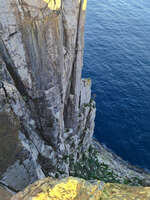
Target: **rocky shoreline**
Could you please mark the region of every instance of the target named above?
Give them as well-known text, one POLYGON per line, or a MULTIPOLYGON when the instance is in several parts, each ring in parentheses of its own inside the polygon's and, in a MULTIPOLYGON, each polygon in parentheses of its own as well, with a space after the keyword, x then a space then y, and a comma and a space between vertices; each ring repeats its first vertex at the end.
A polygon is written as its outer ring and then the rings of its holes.
POLYGON ((128 182, 129 185, 130 183, 131 185, 134 180, 132 181, 133 178, 136 177, 139 179, 140 183, 137 184, 145 186, 150 186, 150 173, 149 173, 143 169, 130 164, 130 163, 124 160, 109 149, 105 146, 101 144, 95 139, 93 139, 93 145, 97 150, 99 152, 98 155, 99 162, 107 164, 116 174, 119 178, 122 184, 125 178, 129 179, 128 182), (130 182, 131 179, 131 183, 130 182))

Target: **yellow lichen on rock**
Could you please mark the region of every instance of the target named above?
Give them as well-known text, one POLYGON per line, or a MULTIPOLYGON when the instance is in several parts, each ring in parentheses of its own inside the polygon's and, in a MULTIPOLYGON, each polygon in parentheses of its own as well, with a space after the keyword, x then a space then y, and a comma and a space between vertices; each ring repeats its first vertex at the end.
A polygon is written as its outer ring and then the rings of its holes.
MULTIPOLYGON (((52 10, 57 10, 61 8, 61 0, 44 0, 48 5, 48 7, 52 10)), ((86 10, 87 4, 87 0, 83 0, 82 6, 82 10, 86 10)), ((79 4, 81 1, 82 0, 79 0, 79 4)))
POLYGON ((100 196, 100 191, 98 191, 98 189, 97 185, 88 184, 87 186, 86 181, 75 178, 70 177, 70 178, 65 179, 60 182, 58 180, 58 184, 57 184, 52 188, 47 190, 47 192, 44 191, 38 194, 36 195, 38 196, 33 197, 32 200, 72 200, 89 199, 89 197, 93 195, 94 198, 91 198, 91 200, 98 200, 100 196))
POLYGON ((57 10, 61 8, 61 0, 44 0, 48 5, 48 7, 52 10, 57 10))
POLYGON ((76 180, 70 179, 66 182, 63 182, 57 185, 51 190, 49 191, 49 195, 52 199, 61 200, 73 200, 77 195, 77 191, 78 181, 76 180))
MULTIPOLYGON (((86 10, 87 4, 87 0, 83 0, 82 6, 82 10, 86 10)), ((82 0, 79 0, 79 4, 81 1, 82 0)))
POLYGON ((70 177, 69 177, 59 180, 60 179, 47 178, 43 180, 38 181, 30 186, 27 187, 24 191, 19 193, 11 199, 14 200, 30 200, 28 199, 35 200, 90 200, 99 200, 101 193, 99 189, 100 180, 96 184, 92 184, 82 179, 70 177))
POLYGON ((106 183, 102 191, 101 200, 106 200, 110 199, 116 200, 120 199, 121 200, 150 200, 150 188, 148 187, 138 187, 125 185, 117 184, 116 184, 106 183))
POLYGON ((48 193, 39 193, 37 196, 32 198, 32 200, 49 200, 50 199, 48 195, 48 193))
POLYGON ((14 200, 67 200, 137 200, 150 200, 150 187, 136 187, 125 185, 118 184, 114 183, 107 183, 105 184, 100 181, 92 181, 92 183, 83 179, 71 177, 67 177, 69 178, 59 179, 47 178, 39 181, 27 187, 24 191, 19 193, 11 199, 14 200))

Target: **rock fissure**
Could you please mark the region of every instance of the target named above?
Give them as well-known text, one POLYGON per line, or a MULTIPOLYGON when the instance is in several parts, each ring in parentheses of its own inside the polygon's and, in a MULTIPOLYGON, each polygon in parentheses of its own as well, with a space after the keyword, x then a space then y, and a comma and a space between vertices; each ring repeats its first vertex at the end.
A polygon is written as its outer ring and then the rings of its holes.
MULTIPOLYGON (((96 109, 95 104, 91 97, 91 83, 90 79, 82 79, 83 54, 84 44, 84 24, 85 18, 86 0, 76 0, 72 1, 64 0, 34 0, 8 0, 6 1, 0 0, 0 66, 0 81, 2 81, 0 92, 0 113, 6 113, 8 118, 15 122, 16 130, 15 134, 11 134, 12 140, 10 140, 11 147, 15 147, 15 151, 11 154, 9 148, 5 148, 4 154, 11 156, 11 163, 6 162, 5 169, 0 176, 0 180, 10 187, 19 190, 38 179, 45 178, 45 176, 60 177, 64 177, 70 174, 75 176, 79 175, 76 170, 80 166, 84 166, 83 175, 88 177, 89 168, 87 169, 87 162, 92 170, 91 161, 96 169, 104 169, 109 162, 111 169, 116 170, 120 177, 122 172, 123 177, 129 177, 129 172, 135 174, 134 170, 129 170, 128 167, 123 167, 117 171, 115 159, 113 160, 110 153, 106 161, 100 153, 96 160, 92 160, 92 154, 88 153, 90 147, 93 143, 94 122, 96 109), (90 159, 85 158, 84 154, 89 155, 90 159), (6 100, 8 96, 9 101, 6 100), (19 126, 16 125, 18 121, 19 126)), ((1 128, 0 130, 6 144, 9 137, 9 130, 1 128)), ((106 170, 105 174, 110 178, 111 172, 106 170)), ((140 178, 145 176, 150 180, 149 175, 143 174, 140 178)), ((99 148, 105 153, 101 145, 99 148)), ((96 171, 99 176, 93 175, 95 177, 102 176, 96 171)))
POLYGON ((4 89, 3 90, 5 94, 6 100, 8 97, 7 90, 6 89, 3 82, 0 82, 0 89, 4 89))

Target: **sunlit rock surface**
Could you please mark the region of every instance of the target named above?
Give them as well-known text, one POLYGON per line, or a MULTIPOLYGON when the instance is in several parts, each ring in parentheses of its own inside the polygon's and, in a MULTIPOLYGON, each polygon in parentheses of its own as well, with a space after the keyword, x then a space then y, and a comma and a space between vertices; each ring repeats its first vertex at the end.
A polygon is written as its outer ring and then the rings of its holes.
POLYGON ((47 178, 44 180, 39 181, 28 187, 22 192, 18 193, 17 195, 12 198, 12 200, 29 200, 30 198, 33 200, 60 200, 75 200, 73 199, 80 200, 93 199, 98 200, 100 196, 103 183, 99 181, 96 182, 92 184, 82 179, 74 178, 71 177, 60 180, 49 178, 47 178))
POLYGON ((60 180, 49 178, 39 181, 28 187, 22 192, 19 193, 10 200, 66 200, 117 200, 149 200, 150 198, 150 187, 136 187, 109 183, 105 184, 103 182, 99 181, 86 181, 82 179, 70 177, 68 178, 62 179, 60 180))

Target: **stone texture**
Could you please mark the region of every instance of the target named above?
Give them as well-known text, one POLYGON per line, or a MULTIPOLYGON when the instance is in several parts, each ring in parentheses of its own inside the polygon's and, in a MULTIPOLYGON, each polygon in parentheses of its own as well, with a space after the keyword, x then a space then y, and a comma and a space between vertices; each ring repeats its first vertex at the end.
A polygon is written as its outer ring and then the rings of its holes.
POLYGON ((143 200, 149 200, 150 198, 150 187, 135 187, 123 185, 109 183, 105 184, 103 182, 99 181, 94 181, 89 182, 82 179, 70 177, 64 179, 58 180, 50 178, 45 179, 39 181, 28 187, 22 192, 21 192, 14 196, 11 200, 112 200, 136 200, 134 199, 143 200))
POLYGON ((12 195, 11 193, 1 186, 0 187, 0 200, 10 200, 10 199, 12 195))
MULTIPOLYGON (((97 140, 93 139, 92 144, 93 149, 95 149, 96 150, 95 159, 97 159, 99 164, 105 164, 112 173, 114 173, 114 175, 116 178, 116 182, 120 183, 124 183, 133 185, 137 185, 150 186, 150 174, 143 169, 133 166, 129 163, 118 156, 105 146, 100 144, 97 140)), ((108 182, 107 180, 106 182, 108 182)))
POLYGON ((0 115, 0 175, 5 172, 5 171, 8 167, 9 166, 13 163, 15 159, 15 155, 17 155, 18 154, 20 150, 20 145, 17 143, 19 143, 18 138, 18 132, 19 128, 16 121, 16 124, 11 122, 10 118, 8 113, 1 112, 0 115), (12 155, 12 151, 13 149, 14 153, 12 155))
POLYGON ((145 172, 145 171, 136 167, 132 166, 127 162, 123 160, 115 154, 105 147, 98 142, 93 138, 92 143, 89 147, 88 151, 85 151, 81 156, 75 163, 71 162, 70 165, 70 175, 73 176, 83 178, 87 180, 91 180, 95 179, 103 181, 107 183, 107 182, 114 183, 120 183, 135 186, 150 186, 150 174, 145 172))
POLYGON ((83 61, 84 37, 84 24, 85 18, 86 0, 82 1, 54 0, 49 1, 45 0, 26 0, 22 1, 14 0, 0 0, 0 53, 1 57, 0 64, 0 78, 3 82, 3 86, 0 90, 0 113, 7 113, 12 121, 17 120, 19 125, 16 136, 13 130, 6 131, 8 135, 5 139, 5 142, 9 136, 13 138, 11 145, 3 148, 3 151, 8 153, 9 163, 5 162, 5 158, 1 158, 1 162, 6 166, 1 171, 1 182, 16 190, 20 190, 37 179, 43 178, 48 175, 53 176, 65 176, 69 175, 69 162, 63 162, 64 156, 72 156, 75 162, 83 151, 87 150, 91 142, 94 127, 95 109, 95 104, 91 99, 91 84, 90 80, 81 80, 81 76, 83 61), (15 143, 20 149, 17 157, 14 148, 15 143))
POLYGON ((1 155, 0 175, 1 179, 0 182, 11 188, 15 191, 20 190, 38 178, 36 172, 36 164, 34 161, 30 150, 27 149, 23 142, 21 130, 22 130, 21 123, 20 119, 29 121, 27 110, 25 110, 25 104, 15 87, 8 83, 4 82, 5 92, 2 88, 0 91, 0 121, 1 147, 1 155), (7 90, 7 96, 6 92, 7 90))
MULTIPOLYGON (((17 191, 22 189, 36 180, 47 176, 56 177, 64 177, 74 173, 72 168, 83 156, 89 149, 92 144, 92 138, 94 127, 95 111, 96 113, 95 103, 91 96, 91 83, 90 79, 82 79, 81 76, 83 61, 84 37, 84 28, 86 4, 87 0, 62 0, 60 5, 60 0, 0 0, 0 79, 1 83, 0 94, 0 132, 1 136, 0 145, 0 183, 8 187, 13 191, 17 191)), ((121 176, 122 171, 125 175, 128 167, 121 170, 117 168, 117 164, 110 153, 110 159, 106 159, 112 168, 121 176)), ((98 159, 101 164, 101 154, 98 159)), ((144 175, 150 181, 149 175, 144 175)), ((129 171, 134 173, 134 170, 129 171)))

